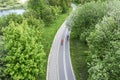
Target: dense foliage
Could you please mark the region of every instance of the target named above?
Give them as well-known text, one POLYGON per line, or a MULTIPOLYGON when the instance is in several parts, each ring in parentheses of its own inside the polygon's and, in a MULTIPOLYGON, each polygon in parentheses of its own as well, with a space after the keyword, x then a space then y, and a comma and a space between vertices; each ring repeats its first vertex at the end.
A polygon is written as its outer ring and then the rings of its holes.
POLYGON ((91 31, 92 30, 94 29, 94 25, 100 20, 102 19, 102 18, 106 13, 105 9, 105 5, 104 3, 96 2, 98 3, 94 2, 89 2, 91 3, 88 3, 84 5, 79 5, 76 11, 72 14, 68 23, 68 26, 71 27, 72 27, 72 32, 71 30, 72 37, 77 38, 81 38, 79 39, 85 42, 86 41, 86 37, 90 35, 89 34, 91 31))
POLYGON ((51 21, 52 23, 54 19, 59 12, 58 13, 59 8, 53 7, 49 5, 48 6, 45 0, 39 0, 33 1, 35 0, 29 0, 28 2, 28 6, 29 10, 33 15, 34 13, 34 17, 38 19, 42 19, 45 23, 47 25, 51 23, 51 21), (58 10, 57 11, 57 9, 58 9, 58 10))
MULTIPOLYGON (((61 19, 61 22, 57 23, 53 30, 52 28, 49 32, 50 27, 47 31, 47 35, 48 37, 44 37, 43 32, 47 27, 43 27, 52 23, 62 12, 63 11, 61 6, 54 5, 54 6, 49 4, 44 0, 29 0, 28 5, 28 10, 22 15, 11 14, 6 16, 2 16, 0 19, 0 80, 23 80, 45 80, 46 70, 46 60, 47 60, 46 53, 49 51, 48 48, 50 48, 50 46, 46 48, 43 48, 45 47, 51 44, 52 43, 47 43, 43 41, 48 40, 49 34, 50 31, 52 31, 52 33, 50 34, 50 38, 51 40, 48 42, 52 42, 54 35, 58 27, 56 29, 56 26, 60 25, 62 23, 63 19, 61 19), (45 51, 47 52, 45 53, 44 51, 45 51), (44 49, 48 49, 46 50, 44 49), (52 35, 52 38, 51 37, 52 35), (47 39, 44 39, 45 38, 47 39), (45 43, 47 44, 44 44, 45 43)), ((69 4, 67 3, 66 5, 68 6, 69 4)), ((68 8, 67 6, 67 8, 66 11, 68 8)), ((61 4, 62 6, 62 3, 61 4)))
POLYGON ((0 19, 0 36, 2 33, 1 29, 2 31, 2 27, 4 27, 8 26, 9 22, 9 21, 13 21, 19 24, 22 23, 23 19, 23 16, 15 14, 10 14, 6 16, 2 16, 0 19))
POLYGON ((89 75, 88 80, 120 80, 120 42, 120 1, 118 0, 111 0, 113 1, 99 2, 93 2, 87 3, 78 7, 78 8, 71 16, 69 21, 68 24, 72 29, 71 33, 72 37, 72 38, 76 38, 87 42, 87 46, 89 47, 89 52, 88 56, 89 56, 87 61, 89 69, 88 70, 89 75))
POLYGON ((16 4, 18 0, 0 0, 0 7, 6 7, 7 5, 11 5, 15 3, 16 1, 16 4))
POLYGON ((3 30, 4 40, 4 48, 7 52, 3 58, 2 56, 2 60, 4 64, 2 70, 3 68, 3 76, 8 76, 9 79, 17 80, 24 79, 30 79, 35 80, 38 76, 42 76, 44 73, 44 67, 45 59, 44 61, 45 55, 42 44, 41 43, 40 31, 39 31, 35 28, 30 28, 25 20, 22 24, 19 24, 12 22, 8 25, 8 27, 3 30))
POLYGON ((103 80, 119 80, 120 78, 119 73, 120 75, 120 64, 119 66, 120 62, 119 63, 120 59, 120 44, 119 46, 120 42, 120 25, 119 27, 120 23, 120 11, 119 13, 120 7, 120 1, 112 1, 107 4, 108 13, 106 17, 104 17, 102 21, 97 24, 96 23, 95 29, 92 33, 91 31, 89 38, 88 36, 88 41, 91 53, 92 53, 92 60, 90 66, 92 67, 89 70, 89 79, 87 80, 94 80, 98 79, 103 80), (115 6, 110 6, 113 5, 115 6))
MULTIPOLYGON (((21 0, 0 0, 0 8, 1 10, 8 10, 8 9, 18 9, 18 8, 26 8, 26 6, 24 5, 26 3, 22 4, 20 1, 21 1, 21 0)), ((22 1, 24 1, 22 0, 22 1)))
POLYGON ((47 6, 46 6, 43 11, 43 17, 44 15, 43 21, 44 21, 46 25, 48 25, 53 22, 54 22, 54 21, 58 16, 60 12, 60 8, 59 7, 47 6))
POLYGON ((29 0, 28 3, 28 7, 30 10, 31 12, 31 10, 35 12, 37 14, 33 14, 36 15, 36 18, 40 19, 38 18, 43 18, 43 11, 46 5, 45 0, 29 0))
POLYGON ((32 11, 33 13, 37 19, 41 19, 40 18, 44 21, 45 25, 48 25, 54 21, 60 13, 66 13, 70 5, 70 1, 68 0, 59 0, 61 1, 57 0, 47 0, 49 1, 41 0, 29 0, 28 3, 28 7, 31 13, 32 11))
POLYGON ((120 28, 119 24, 120 22, 115 20, 114 18, 110 17, 105 17, 104 16, 103 21, 102 21, 95 26, 96 27, 94 32, 91 32, 91 33, 88 39, 89 45, 92 55, 92 60, 90 66, 92 67, 89 70, 90 76, 89 74, 89 79, 87 80, 94 80, 98 79, 103 80, 119 80, 120 78, 119 73, 120 75, 120 67, 119 63, 120 59, 120 39, 119 41, 120 37, 120 31, 119 33, 120 28))
POLYGON ((69 7, 70 5, 71 0, 48 0, 48 4, 52 6, 57 6, 61 7, 62 13, 65 13, 69 7))
POLYGON ((93 1, 97 1, 95 2, 100 1, 108 1, 106 0, 71 0, 76 3, 83 4, 93 1))

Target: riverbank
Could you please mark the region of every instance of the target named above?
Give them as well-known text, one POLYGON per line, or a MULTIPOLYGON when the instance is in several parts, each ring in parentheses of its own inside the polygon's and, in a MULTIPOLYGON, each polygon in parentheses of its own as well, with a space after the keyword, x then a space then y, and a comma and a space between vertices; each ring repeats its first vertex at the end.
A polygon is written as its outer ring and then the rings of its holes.
POLYGON ((5 3, 0 3, 0 11, 13 9, 19 9, 24 8, 25 10, 27 3, 28 0, 19 0, 19 1, 11 3, 12 4, 8 4, 4 2, 5 3))
POLYGON ((17 9, 24 8, 24 6, 19 4, 20 5, 15 5, 11 6, 9 5, 5 7, 0 7, 0 11, 13 9, 17 9))
POLYGON ((6 15, 14 13, 19 14, 23 14, 25 10, 23 9, 9 9, 11 10, 6 10, 0 11, 0 17, 4 15, 6 15))

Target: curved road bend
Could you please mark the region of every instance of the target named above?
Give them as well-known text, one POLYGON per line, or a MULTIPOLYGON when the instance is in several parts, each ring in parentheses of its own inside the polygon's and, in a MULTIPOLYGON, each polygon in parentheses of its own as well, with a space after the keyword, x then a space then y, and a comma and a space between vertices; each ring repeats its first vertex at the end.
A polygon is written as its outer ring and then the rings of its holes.
POLYGON ((58 60, 59 74, 59 80, 75 80, 75 77, 73 72, 70 58, 69 45, 69 40, 67 40, 67 35, 69 35, 69 32, 67 28, 66 27, 66 31, 65 29, 62 35, 62 39, 64 39, 64 41, 63 45, 60 46, 58 56, 58 60))
MULTIPOLYGON (((69 35, 69 32, 66 26, 66 23, 67 19, 66 19, 57 32, 53 41, 53 42, 50 52, 48 60, 47 71, 47 73, 46 80, 75 80, 75 78, 72 67, 71 62, 70 56, 69 43, 69 39, 67 42, 66 36, 69 35), (64 39, 64 41, 63 45, 61 45, 61 39, 64 39)), ((75 10, 76 6, 73 4, 70 5, 73 7, 73 11, 75 10)))

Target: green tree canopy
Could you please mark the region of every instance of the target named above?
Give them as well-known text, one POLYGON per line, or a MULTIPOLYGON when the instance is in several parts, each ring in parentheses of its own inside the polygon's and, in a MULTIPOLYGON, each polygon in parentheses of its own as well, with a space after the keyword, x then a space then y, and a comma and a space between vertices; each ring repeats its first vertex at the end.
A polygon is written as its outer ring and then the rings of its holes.
POLYGON ((46 5, 46 4, 45 0, 29 0, 28 3, 28 8, 31 10, 33 10, 37 13, 36 18, 39 18, 37 19, 42 18, 43 18, 43 16, 42 12, 44 8, 46 5))
POLYGON ((7 27, 3 29, 4 41, 4 48, 7 52, 3 58, 2 59, 3 63, 4 61, 4 67, 3 72, 4 76, 10 76, 7 78, 14 80, 18 80, 22 79, 25 80, 29 79, 31 80, 35 80, 38 75, 41 76, 44 74, 45 74, 45 69, 44 64, 45 62, 44 57, 45 59, 45 55, 41 41, 40 30, 34 29, 36 28, 29 27, 26 21, 23 21, 22 24, 18 24, 13 22, 9 22, 11 23, 7 27))
POLYGON ((70 17, 67 23, 69 27, 73 28, 72 29, 71 33, 74 38, 78 38, 83 41, 86 41, 86 37, 90 35, 88 34, 92 31, 90 30, 94 30, 94 27, 97 22, 102 19, 102 18, 106 13, 107 12, 106 9, 105 4, 100 2, 89 2, 91 3, 87 3, 83 5, 79 5, 75 12, 73 12, 73 13, 70 17))
POLYGON ((105 17, 104 16, 103 21, 102 21, 98 24, 96 25, 95 30, 96 31, 91 32, 90 36, 88 38, 89 47, 92 54, 91 68, 89 70, 89 79, 87 80, 114 80, 112 79, 116 80, 119 80, 120 78, 119 74, 120 72, 120 64, 119 66, 120 60, 120 33, 119 29, 120 31, 120 25, 119 27, 120 23, 119 25, 120 22, 111 17, 105 17))

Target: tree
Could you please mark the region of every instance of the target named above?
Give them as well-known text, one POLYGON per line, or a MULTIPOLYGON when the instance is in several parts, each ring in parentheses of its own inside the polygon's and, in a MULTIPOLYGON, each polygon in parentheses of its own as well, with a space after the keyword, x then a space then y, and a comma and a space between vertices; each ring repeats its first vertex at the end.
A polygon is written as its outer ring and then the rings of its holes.
POLYGON ((41 76, 45 74, 45 66, 44 68, 45 59, 44 61, 45 55, 42 44, 41 43, 41 39, 42 39, 40 35, 40 31, 33 27, 29 27, 26 21, 23 21, 22 24, 18 24, 13 22, 9 22, 11 23, 7 27, 3 29, 4 41, 4 48, 7 52, 3 58, 2 59, 3 63, 4 61, 4 65, 3 72, 4 76, 8 76, 10 78, 8 79, 17 80, 23 79, 25 80, 29 79, 31 80, 35 80, 38 75, 41 76))
POLYGON ((83 4, 93 1, 97 1, 95 2, 100 1, 108 1, 106 0, 71 0, 76 3, 83 4))
POLYGON ((56 3, 53 7, 53 4, 48 4, 44 1, 46 0, 38 0, 35 2, 34 0, 30 0, 28 3, 29 12, 27 13, 31 13, 29 15, 31 16, 32 14, 34 18, 35 17, 37 19, 42 19, 44 21, 45 25, 48 25, 54 21, 59 13, 60 13, 60 9, 57 5, 56 7, 56 3))
POLYGON ((53 14, 52 9, 50 6, 46 6, 44 10, 43 11, 43 16, 44 16, 43 20, 46 24, 47 25, 48 25, 53 22, 56 16, 53 14))
POLYGON ((13 21, 19 24, 21 24, 23 20, 23 16, 22 15, 18 15, 13 13, 14 14, 10 14, 6 16, 2 16, 0 19, 0 35, 2 35, 2 28, 7 27, 8 26, 10 21, 13 21))
POLYGON ((37 13, 36 18, 39 18, 37 19, 42 18, 44 17, 42 13, 43 9, 45 8, 46 4, 45 0, 29 0, 28 3, 28 8, 31 10, 35 11, 37 13))
POLYGON ((49 5, 56 6, 60 6, 62 10, 62 13, 66 13, 70 5, 71 1, 69 0, 48 0, 49 4, 49 5))
POLYGON ((73 13, 70 17, 67 23, 70 28, 72 28, 72 29, 71 33, 74 38, 77 38, 84 42, 86 42, 86 37, 90 35, 89 34, 93 29, 94 31, 94 27, 97 22, 102 19, 103 16, 107 13, 106 8, 104 4, 105 3, 97 2, 91 2, 83 5, 79 5, 76 11, 74 12, 73 13))
POLYGON ((90 64, 89 75, 89 79, 87 80, 99 80, 97 79, 102 80, 118 80, 120 79, 119 72, 120 74, 120 69, 119 65, 120 57, 119 50, 120 52, 120 31, 119 33, 120 28, 119 24, 120 22, 115 19, 115 16, 114 18, 112 17, 105 17, 104 16, 103 21, 102 21, 95 26, 95 31, 91 32, 91 33, 87 40, 88 40, 90 50, 92 54, 91 59, 92 57, 92 60, 90 64))
POLYGON ((59 6, 60 4, 60 0, 48 0, 49 5, 54 6, 59 6))
POLYGON ((60 3, 60 5, 62 9, 62 13, 66 13, 70 5, 70 0, 61 0, 60 3))
POLYGON ((82 39, 84 40, 82 41, 86 41, 87 45, 85 45, 89 47, 89 54, 88 56, 90 61, 87 61, 88 63, 89 68, 88 73, 89 71, 89 76, 88 80, 120 80, 120 75, 119 77, 120 71, 120 33, 120 1, 118 0, 111 0, 113 1, 99 2, 93 2, 87 3, 83 5, 80 5, 77 9, 71 16, 69 20, 68 24, 72 29, 71 34, 73 38, 82 39))
POLYGON ((90 67, 88 73, 89 71, 89 78, 88 80, 119 80, 120 78, 119 73, 120 75, 120 64, 119 66, 120 60, 120 25, 119 27, 120 23, 120 11, 119 13, 120 7, 120 1, 118 0, 114 0, 106 3, 107 7, 106 5, 107 9, 107 14, 108 12, 107 16, 104 17, 102 21, 97 24, 96 23, 95 29, 96 30, 92 31, 87 39, 88 43, 88 45, 90 49, 92 55, 91 58, 90 67))

